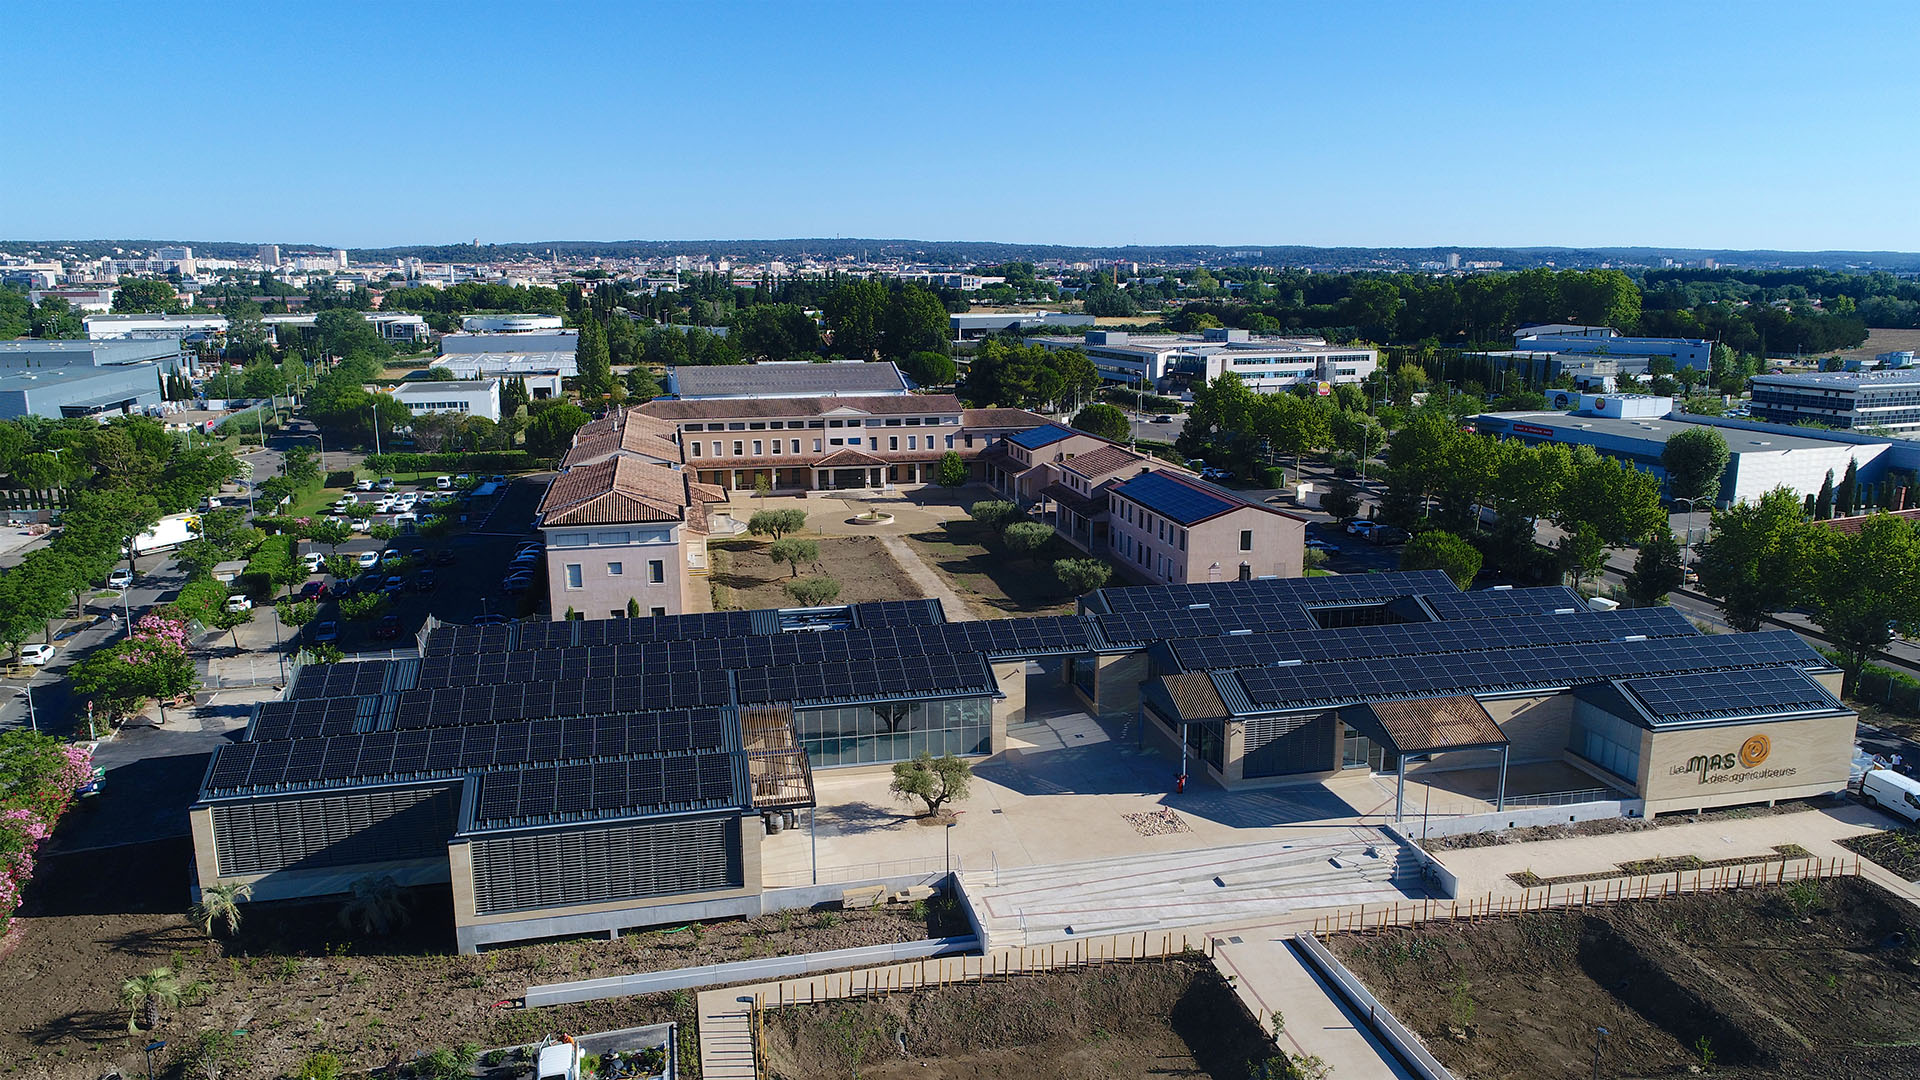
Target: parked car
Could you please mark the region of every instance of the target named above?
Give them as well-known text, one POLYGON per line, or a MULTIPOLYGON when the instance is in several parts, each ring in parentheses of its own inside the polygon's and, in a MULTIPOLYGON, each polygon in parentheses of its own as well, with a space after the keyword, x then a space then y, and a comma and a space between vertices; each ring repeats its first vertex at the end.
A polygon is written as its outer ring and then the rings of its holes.
POLYGON ((503 592, 511 594, 525 591, 530 587, 533 575, 525 573, 511 574, 503 580, 501 588, 503 592))
POLYGON ((366 492, 374 490, 374 482, 371 480, 363 479, 356 482, 354 486, 354 491, 366 492))
POLYGON ((355 556, 355 566, 362 569, 371 568, 378 564, 381 558, 381 553, 373 551, 364 551, 355 556))
POLYGON ((1861 778, 1860 793, 1864 802, 1870 807, 1888 812, 1909 822, 1920 821, 1920 782, 1886 768, 1876 768, 1865 773, 1861 778))
POLYGON ((54 655, 56 650, 53 645, 42 643, 36 643, 21 646, 19 650, 21 661, 26 664, 36 666, 45 665, 54 655))
POLYGON ((449 548, 441 548, 434 552, 431 560, 434 566, 449 566, 454 564, 455 560, 454 552, 449 548))
POLYGON ((453 477, 448 475, 444 475, 435 477, 434 486, 437 490, 445 491, 453 488, 454 482, 453 477))
POLYGON ((397 485, 392 477, 381 477, 374 485, 374 489, 384 492, 391 492, 395 490, 397 485))
POLYGON ((253 602, 249 597, 242 595, 234 595, 228 597, 225 604, 225 610, 229 613, 237 613, 252 610, 253 602))
POLYGON ((322 553, 315 551, 305 553, 301 556, 303 564, 309 574, 319 573, 325 558, 322 553))
POLYGON ((329 586, 323 581, 310 581, 303 586, 299 594, 299 599, 305 601, 321 601, 330 595, 329 586))
POLYGON ((387 578, 384 584, 384 592, 391 596, 397 595, 405 590, 406 580, 404 576, 394 575, 387 578))
POLYGON ((1161 414, 1153 417, 1151 422, 1155 424, 1169 424, 1173 422, 1174 418, 1171 414, 1161 414))
POLYGON ((507 477, 499 474, 495 474, 485 478, 485 482, 504 485, 508 482, 507 477))
POLYGON ((390 639, 397 638, 400 634, 400 618, 392 613, 382 617, 376 625, 373 631, 374 637, 382 639, 390 639))
POLYGON ((1318 538, 1305 540, 1305 547, 1329 553, 1336 553, 1342 550, 1339 546, 1318 538))
POLYGON ((125 568, 119 568, 111 572, 107 579, 107 584, 110 588, 123 589, 130 587, 134 580, 132 572, 125 568))
POLYGON ((1365 538, 1370 537, 1371 533, 1379 527, 1376 522, 1365 520, 1356 520, 1348 523, 1344 530, 1347 534, 1365 538))
POLYGON ((1230 470, 1206 467, 1201 470, 1201 475, 1203 479, 1219 481, 1230 480, 1234 477, 1234 473, 1230 470))
POLYGON ((415 575, 414 584, 415 590, 419 592, 429 592, 437 588, 437 576, 432 569, 424 569, 415 575))
POLYGON ((394 515, 394 524, 397 525, 405 523, 417 523, 420 519, 417 513, 409 509, 403 509, 394 515))
POLYGON ((1365 536, 1372 544, 1386 546, 1403 544, 1411 540, 1411 535, 1408 531, 1392 526, 1379 525, 1365 536))
POLYGON ((337 622, 333 621, 323 621, 312 624, 312 640, 316 643, 330 643, 338 640, 339 630, 337 622))
POLYGON ((473 619, 471 625, 478 626, 503 625, 511 621, 506 615, 488 613, 480 615, 473 619))

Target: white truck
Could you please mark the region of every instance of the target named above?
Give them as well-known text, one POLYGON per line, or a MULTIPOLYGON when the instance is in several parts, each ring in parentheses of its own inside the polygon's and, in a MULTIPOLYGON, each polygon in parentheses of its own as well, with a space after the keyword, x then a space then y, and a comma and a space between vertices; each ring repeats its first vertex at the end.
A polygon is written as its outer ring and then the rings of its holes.
POLYGON ((559 1040, 547 1043, 537 1048, 535 1080, 582 1080, 582 1053, 578 1045, 568 1036, 559 1040))
POLYGON ((199 536, 200 519, 197 514, 176 514, 161 518, 153 527, 132 539, 130 553, 136 557, 173 549, 199 536))

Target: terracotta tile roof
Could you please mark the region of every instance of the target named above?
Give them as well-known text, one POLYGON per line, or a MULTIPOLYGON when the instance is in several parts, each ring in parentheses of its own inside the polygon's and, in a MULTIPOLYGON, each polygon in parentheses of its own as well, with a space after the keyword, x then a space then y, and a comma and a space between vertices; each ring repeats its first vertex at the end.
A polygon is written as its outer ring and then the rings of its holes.
MULTIPOLYGON (((1874 515, 1858 515, 1849 517, 1838 517, 1817 522, 1836 532, 1848 534, 1858 534, 1862 528, 1874 515)), ((1911 522, 1920 522, 1920 509, 1888 511, 1891 516, 1911 522)))
POLYGON ((816 417, 835 412, 875 415, 955 415, 963 412, 959 399, 952 395, 877 395, 873 396, 687 400, 656 400, 634 407, 643 415, 668 421, 724 419, 754 417, 816 417))
POLYGON ((863 467, 885 466, 888 462, 871 454, 852 448, 845 448, 827 455, 815 463, 814 467, 820 468, 863 467))
POLYGON ((1022 429, 1042 426, 1052 422, 1046 417, 1023 409, 1005 408, 986 408, 982 409, 965 409, 962 413, 962 426, 969 428, 1010 429, 1022 429))
POLYGON ((543 526, 673 521, 685 520, 703 530, 705 519, 704 501, 722 501, 712 486, 695 483, 684 472, 631 457, 615 457, 602 462, 575 467, 562 474, 550 485, 539 509, 543 526))
POLYGON ((1097 480, 1114 473, 1140 471, 1141 467, 1154 465, 1154 459, 1114 444, 1109 444, 1092 451, 1076 455, 1062 463, 1062 467, 1073 471, 1091 480, 1097 480))
POLYGON ((602 420, 593 422, 576 432, 574 444, 562 460, 562 467, 593 463, 615 453, 634 454, 662 462, 678 463, 681 459, 676 424, 637 413, 629 409, 617 412, 602 420))

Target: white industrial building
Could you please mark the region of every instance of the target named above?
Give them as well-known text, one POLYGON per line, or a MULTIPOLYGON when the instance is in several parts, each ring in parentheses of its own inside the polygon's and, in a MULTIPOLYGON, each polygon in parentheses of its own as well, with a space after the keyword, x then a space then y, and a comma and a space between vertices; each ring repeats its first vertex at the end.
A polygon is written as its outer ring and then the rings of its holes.
POLYGON ((1679 432, 1702 426, 1717 429, 1728 445, 1731 455, 1715 505, 1754 501, 1775 487, 1786 486, 1804 499, 1817 494, 1830 472, 1836 480, 1843 477, 1850 462, 1857 463, 1863 483, 1878 484, 1890 469, 1912 470, 1920 463, 1920 444, 1799 428, 1671 412, 1671 399, 1632 395, 1582 395, 1574 412, 1534 411, 1481 414, 1473 419, 1480 433, 1521 439, 1530 443, 1556 443, 1588 447, 1665 478, 1660 461, 1667 440, 1679 432))
POLYGON ((516 333, 545 330, 559 330, 565 325, 561 316, 538 314, 481 314, 465 316, 462 321, 462 329, 470 333, 516 333))
MULTIPOLYGON (((1710 367, 1712 342, 1702 339, 1630 337, 1619 334, 1610 327, 1583 326, 1571 324, 1546 324, 1519 328, 1515 333, 1515 350, 1522 352, 1564 354, 1601 355, 1618 359, 1664 357, 1671 358, 1675 368, 1692 367, 1705 372, 1710 367)), ((1624 365, 1620 371, 1644 372, 1646 366, 1642 362, 1637 369, 1624 365)))
POLYGON ((394 399, 405 405, 414 416, 432 413, 451 413, 481 417, 497 423, 501 418, 500 385, 498 379, 475 379, 471 380, 412 380, 403 382, 391 390, 394 399))
POLYGON ((1095 316, 1047 311, 974 312, 950 314, 950 326, 954 341, 972 340, 1007 331, 1023 332, 1047 328, 1069 329, 1096 325, 1095 316))
POLYGON ((454 355, 443 355, 432 362, 431 367, 446 370, 458 380, 493 379, 517 379, 524 382, 532 400, 561 397, 564 379, 577 376, 577 358, 573 352, 531 353, 471 352, 454 355))
POLYGON ((229 328, 229 321, 225 316, 177 314, 106 314, 88 316, 82 320, 90 340, 185 338, 224 335, 229 328))
MULTIPOLYGON (((417 342, 426 340, 431 331, 423 316, 401 312, 367 312, 362 315, 367 322, 378 330, 384 341, 417 342)), ((312 327, 317 325, 318 313, 266 314, 259 320, 274 332, 276 345, 281 343, 278 334, 280 327, 312 327)))
POLYGON ((564 353, 570 355, 577 351, 578 331, 574 329, 544 328, 520 331, 448 333, 442 337, 440 346, 442 354, 505 353, 564 353))
POLYGON ((1162 387, 1171 376, 1182 375, 1196 381, 1211 381, 1228 372, 1236 374, 1255 392, 1280 392, 1299 384, 1358 383, 1377 370, 1378 352, 1364 347, 1330 345, 1318 337, 1258 337, 1243 329, 1215 328, 1196 334, 1132 334, 1116 331, 1088 331, 1083 338, 1037 337, 1031 340, 1052 350, 1078 349, 1088 356, 1104 380, 1131 386, 1162 387))

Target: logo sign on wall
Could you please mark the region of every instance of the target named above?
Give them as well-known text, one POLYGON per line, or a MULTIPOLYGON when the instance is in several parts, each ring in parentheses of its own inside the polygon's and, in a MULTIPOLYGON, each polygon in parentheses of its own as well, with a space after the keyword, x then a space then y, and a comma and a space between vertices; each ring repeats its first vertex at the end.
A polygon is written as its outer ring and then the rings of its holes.
POLYGON ((1697 774, 1701 783, 1744 783, 1750 781, 1776 779, 1796 775, 1796 767, 1761 769, 1771 753, 1771 742, 1766 734, 1750 735, 1734 752, 1720 754, 1696 755, 1683 764, 1672 766, 1671 771, 1674 775, 1697 774))

